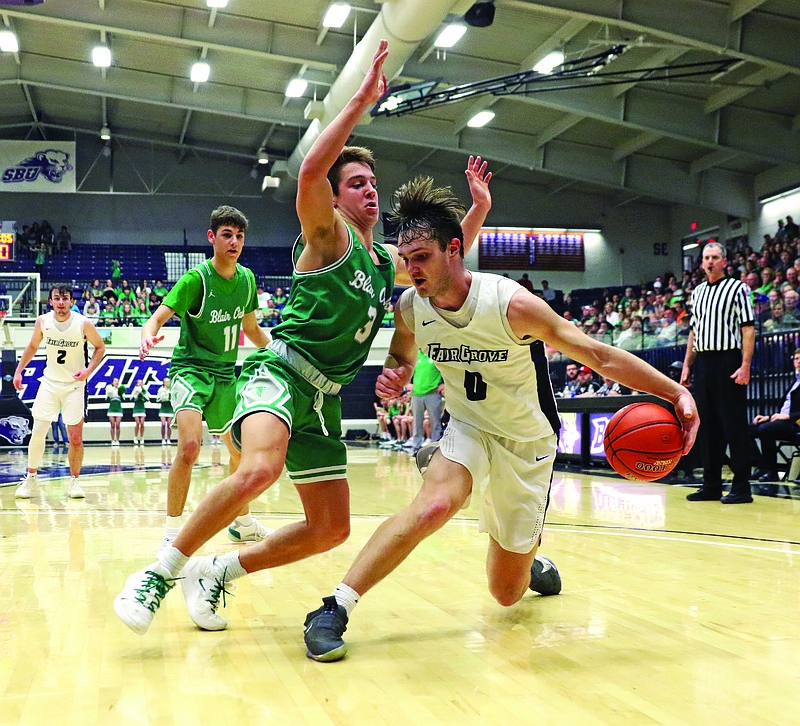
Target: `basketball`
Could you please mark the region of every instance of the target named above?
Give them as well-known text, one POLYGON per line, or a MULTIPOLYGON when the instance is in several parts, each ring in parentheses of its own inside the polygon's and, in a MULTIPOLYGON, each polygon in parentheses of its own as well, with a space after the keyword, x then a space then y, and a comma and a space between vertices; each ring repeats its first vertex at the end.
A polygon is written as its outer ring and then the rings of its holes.
POLYGON ((655 481, 669 473, 679 463, 683 446, 683 431, 679 422, 670 411, 654 403, 642 402, 628 405, 617 412, 608 422, 604 435, 604 449, 609 463, 617 473, 631 480, 655 481))

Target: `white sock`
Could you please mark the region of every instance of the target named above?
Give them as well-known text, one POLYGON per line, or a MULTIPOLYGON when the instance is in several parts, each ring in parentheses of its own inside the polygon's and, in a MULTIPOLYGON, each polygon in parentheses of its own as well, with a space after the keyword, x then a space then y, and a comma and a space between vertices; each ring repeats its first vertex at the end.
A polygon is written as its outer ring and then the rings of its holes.
POLYGON ((233 551, 216 557, 215 562, 215 567, 225 572, 225 582, 229 582, 244 576, 248 574, 241 564, 239 558, 240 550, 233 551))
POLYGON ((165 519, 165 528, 164 535, 174 540, 176 538, 182 527, 182 515, 174 516, 167 515, 165 519))
POLYGON ((243 526, 251 526, 253 523, 253 519, 250 512, 236 517, 235 522, 243 526))
POLYGON ((349 617, 359 600, 360 596, 356 591, 344 583, 339 583, 332 594, 336 598, 337 604, 345 608, 349 617))
POLYGON ((168 570, 170 577, 176 578, 190 558, 183 554, 181 551, 170 545, 161 549, 157 556, 158 563, 168 570))

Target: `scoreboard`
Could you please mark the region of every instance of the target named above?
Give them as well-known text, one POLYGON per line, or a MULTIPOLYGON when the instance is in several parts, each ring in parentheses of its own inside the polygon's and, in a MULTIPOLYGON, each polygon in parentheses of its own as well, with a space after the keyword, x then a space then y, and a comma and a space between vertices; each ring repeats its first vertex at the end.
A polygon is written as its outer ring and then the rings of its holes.
POLYGON ((15 243, 16 239, 15 232, 16 222, 12 221, 2 221, 0 224, 0 263, 7 262, 13 262, 15 259, 15 243))

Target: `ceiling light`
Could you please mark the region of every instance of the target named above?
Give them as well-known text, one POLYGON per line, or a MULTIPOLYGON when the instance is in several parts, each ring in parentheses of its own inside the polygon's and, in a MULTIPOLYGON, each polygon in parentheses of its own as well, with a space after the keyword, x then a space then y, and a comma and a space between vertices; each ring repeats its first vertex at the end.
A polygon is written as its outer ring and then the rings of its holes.
POLYGON ((306 80, 298 77, 291 80, 287 86, 285 92, 285 96, 292 98, 301 97, 306 91, 308 84, 306 80))
POLYGON ((110 67, 112 58, 110 49, 107 46, 101 45, 99 46, 95 46, 92 50, 92 61, 95 67, 110 67))
POLYGON ((434 42, 434 46, 437 48, 451 48, 459 41, 466 31, 466 26, 461 24, 450 24, 444 28, 434 42))
POLYGON ((109 128, 107 125, 103 125, 100 131, 100 138, 105 141, 111 140, 111 133, 109 128))
POLYGON ((0 52, 16 53, 19 49, 18 39, 14 32, 8 30, 0 32, 0 52))
POLYGON ((325 28, 341 28, 350 13, 351 8, 349 4, 345 3, 333 3, 327 10, 322 23, 325 28))
POLYGON ((206 0, 207 7, 212 8, 223 8, 227 6, 229 0, 206 0))
POLYGON ((263 178, 261 188, 262 192, 268 188, 276 188, 280 186, 280 178, 278 177, 268 175, 263 178))
POLYGON ((263 165, 269 163, 269 157, 266 151, 262 147, 258 152, 258 163, 263 165))
POLYGON ((538 62, 533 68, 534 71, 544 75, 552 73, 555 68, 563 63, 565 59, 564 54, 558 51, 554 51, 538 62))
POLYGON ((204 62, 197 62, 192 65, 190 76, 191 81, 195 83, 202 83, 208 81, 210 74, 210 65, 204 62))
POLYGON ((489 110, 485 110, 477 113, 467 122, 467 126, 474 128, 479 128, 484 126, 488 123, 495 117, 495 113, 489 110))

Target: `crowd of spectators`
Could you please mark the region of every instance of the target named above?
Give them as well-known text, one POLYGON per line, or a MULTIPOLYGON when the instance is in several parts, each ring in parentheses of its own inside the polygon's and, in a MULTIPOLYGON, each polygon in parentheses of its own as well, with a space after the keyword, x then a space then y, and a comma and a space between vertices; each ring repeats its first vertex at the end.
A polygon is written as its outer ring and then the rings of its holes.
MULTIPOLYGON (((690 333, 691 292, 704 278, 698 253, 696 266, 678 276, 668 273, 640 286, 629 286, 619 290, 604 289, 594 300, 584 305, 576 304, 568 294, 564 298, 563 317, 582 329, 589 335, 609 344, 629 350, 636 350, 685 344, 690 333)), ((751 291, 756 317, 756 333, 765 334, 800 329, 800 231, 790 215, 785 222, 781 220, 775 236, 766 235, 760 251, 754 251, 745 238, 737 241, 734 247, 729 247, 727 275, 743 281, 751 291)))
MULTIPOLYGON (((162 302, 169 290, 162 280, 157 280, 151 285, 147 280, 142 280, 134 287, 125 279, 115 280, 108 278, 103 285, 97 278, 77 296, 72 309, 83 314, 99 327, 121 327, 142 326, 162 302)), ((271 293, 264 286, 257 287, 259 307, 256 311, 257 320, 262 327, 272 327, 281 322, 281 312, 287 301, 287 297, 282 288, 278 287, 271 293)), ((179 319, 174 316, 168 325, 179 325, 179 319)))
POLYGON ((69 252, 72 247, 70 234, 66 226, 61 226, 60 230, 56 232, 46 218, 40 222, 34 222, 30 225, 23 225, 17 236, 18 243, 29 249, 36 254, 36 269, 41 272, 46 258, 60 252, 69 252))

